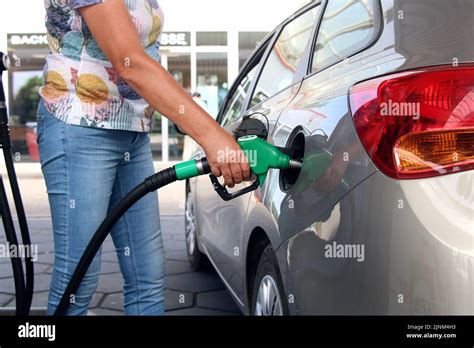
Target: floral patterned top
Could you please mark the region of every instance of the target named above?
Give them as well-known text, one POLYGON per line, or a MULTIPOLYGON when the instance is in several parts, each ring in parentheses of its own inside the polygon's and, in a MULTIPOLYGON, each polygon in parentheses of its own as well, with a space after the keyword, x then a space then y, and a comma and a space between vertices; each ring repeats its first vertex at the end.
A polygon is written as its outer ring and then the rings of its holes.
MULTIPOLYGON (((82 7, 99 3, 106 0, 44 0, 46 11, 46 25, 49 47, 51 52, 46 58, 46 62, 43 72, 43 84, 39 92, 49 112, 62 121, 74 125, 145 132, 149 131, 153 126, 152 116, 155 111, 126 83, 120 78, 92 36, 78 9, 82 7)), ((157 61, 163 22, 163 13, 156 0, 123 0, 126 5, 137 30, 142 45, 148 55, 157 61)))

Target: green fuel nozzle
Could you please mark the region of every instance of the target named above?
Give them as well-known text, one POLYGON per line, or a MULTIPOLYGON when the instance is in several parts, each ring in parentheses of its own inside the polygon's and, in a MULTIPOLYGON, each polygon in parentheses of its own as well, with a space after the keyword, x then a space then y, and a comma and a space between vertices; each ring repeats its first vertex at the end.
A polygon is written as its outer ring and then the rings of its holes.
POLYGON ((282 153, 279 149, 260 138, 255 135, 247 135, 239 138, 237 141, 249 160, 249 163, 252 171, 257 177, 261 186, 264 182, 269 169, 299 169, 302 167, 302 163, 296 160, 292 159, 286 154, 282 153))
MULTIPOLYGON (((264 183, 269 169, 301 169, 302 163, 281 152, 278 148, 272 145, 255 135, 240 136, 237 141, 244 153, 247 157, 251 171, 258 178, 251 185, 239 191, 230 194, 225 187, 221 185, 215 176, 211 174, 210 178, 214 188, 219 195, 224 200, 230 200, 252 191, 256 189, 264 183)), ((205 174, 209 174, 211 170, 206 158, 202 158, 198 160, 192 160, 180 163, 174 166, 177 180, 183 180, 205 174)))

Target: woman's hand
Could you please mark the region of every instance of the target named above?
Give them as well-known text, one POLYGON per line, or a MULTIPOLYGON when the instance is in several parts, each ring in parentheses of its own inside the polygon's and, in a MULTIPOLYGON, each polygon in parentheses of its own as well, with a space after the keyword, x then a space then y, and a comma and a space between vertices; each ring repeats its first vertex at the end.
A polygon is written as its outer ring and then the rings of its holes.
POLYGON ((246 156, 232 136, 223 129, 217 126, 214 131, 209 134, 201 144, 205 153, 213 175, 217 177, 223 175, 226 186, 231 187, 250 177, 250 167, 246 156))

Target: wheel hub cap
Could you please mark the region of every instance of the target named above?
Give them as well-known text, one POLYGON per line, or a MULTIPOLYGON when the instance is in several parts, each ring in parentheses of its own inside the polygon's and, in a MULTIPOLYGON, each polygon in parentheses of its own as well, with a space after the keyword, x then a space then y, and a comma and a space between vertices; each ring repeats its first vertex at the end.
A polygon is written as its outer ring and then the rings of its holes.
POLYGON ((272 316, 283 315, 282 310, 281 300, 276 283, 273 277, 267 274, 262 280, 259 287, 255 309, 255 315, 272 316))

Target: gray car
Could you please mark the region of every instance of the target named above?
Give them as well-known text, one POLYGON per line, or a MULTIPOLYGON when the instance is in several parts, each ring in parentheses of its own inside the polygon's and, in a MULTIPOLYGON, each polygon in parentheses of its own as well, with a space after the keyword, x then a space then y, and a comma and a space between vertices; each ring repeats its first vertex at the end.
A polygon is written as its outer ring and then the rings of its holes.
MULTIPOLYGON (((268 127, 267 142, 287 148, 304 163, 300 172, 271 170, 261 188, 231 201, 224 201, 215 193, 208 177, 195 178, 186 183, 186 238, 190 262, 196 270, 210 262, 215 268, 244 314, 268 315, 345 314, 474 314, 474 0, 330 0, 311 2, 286 20, 265 38, 244 66, 229 92, 217 120, 229 132, 235 131, 245 115, 253 114, 268 127)), ((235 191, 251 184, 236 185, 235 191)), ((201 148, 193 156, 204 156, 201 148)))

